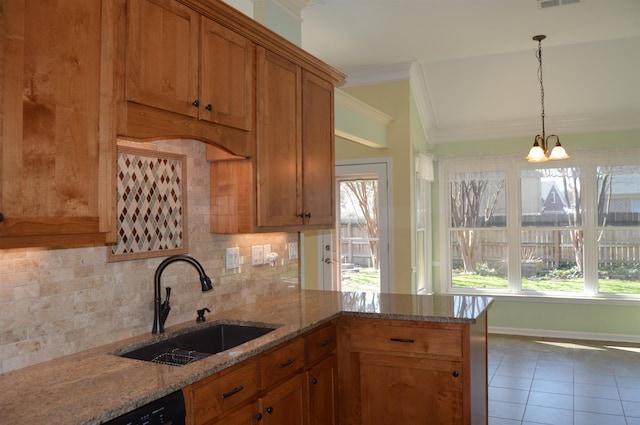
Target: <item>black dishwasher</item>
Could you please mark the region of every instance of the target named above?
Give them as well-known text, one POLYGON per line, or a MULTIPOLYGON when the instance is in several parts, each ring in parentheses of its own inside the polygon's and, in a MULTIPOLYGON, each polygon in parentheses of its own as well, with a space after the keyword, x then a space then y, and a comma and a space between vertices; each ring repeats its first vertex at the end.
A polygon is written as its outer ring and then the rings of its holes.
POLYGON ((186 412, 183 392, 179 390, 132 411, 126 414, 105 423, 106 425, 185 425, 185 420, 186 412))

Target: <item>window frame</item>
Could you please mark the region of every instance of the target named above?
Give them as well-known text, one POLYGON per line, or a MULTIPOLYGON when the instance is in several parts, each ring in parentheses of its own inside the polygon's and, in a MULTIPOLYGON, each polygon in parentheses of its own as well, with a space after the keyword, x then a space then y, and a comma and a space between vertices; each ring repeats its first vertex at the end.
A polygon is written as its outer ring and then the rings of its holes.
POLYGON ((439 225, 441 261, 441 291, 446 293, 520 297, 530 299, 539 298, 606 300, 640 300, 640 294, 598 293, 598 246, 597 242, 598 222, 596 207, 597 180, 596 167, 607 165, 640 165, 640 153, 640 148, 620 149, 572 152, 571 158, 561 161, 549 161, 545 163, 528 163, 521 154, 490 156, 462 157, 443 158, 439 160, 438 180, 440 215, 439 225), (546 168, 568 168, 575 167, 580 168, 583 209, 582 226, 584 233, 584 268, 583 272, 584 286, 582 292, 536 291, 523 291, 522 286, 520 265, 521 231, 528 228, 522 226, 521 189, 520 173, 524 170, 546 168), (456 288, 452 286, 451 236, 450 177, 453 173, 490 172, 500 171, 505 173, 506 221, 506 228, 508 244, 508 289, 456 288))

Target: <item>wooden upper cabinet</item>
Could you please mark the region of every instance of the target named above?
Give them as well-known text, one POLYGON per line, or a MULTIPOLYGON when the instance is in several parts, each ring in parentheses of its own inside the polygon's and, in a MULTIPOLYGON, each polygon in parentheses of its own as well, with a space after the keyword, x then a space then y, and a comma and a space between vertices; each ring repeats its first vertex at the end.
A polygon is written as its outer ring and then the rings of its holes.
POLYGON ((301 67, 263 48, 259 47, 257 52, 258 56, 257 67, 257 144, 256 148, 257 174, 257 226, 287 226, 303 224, 301 165, 302 152, 301 147, 301 89, 301 67))
POLYGON ((113 206, 115 202, 115 126, 113 122, 113 103, 107 98, 113 79, 113 57, 107 46, 113 45, 113 33, 108 24, 113 12, 110 1, 92 0, 70 0, 62 2, 34 2, 22 0, 2 1, 0 14, 2 33, 2 80, 0 88, 0 212, 3 216, 0 226, 0 248, 39 246, 64 246, 80 244, 103 244, 114 237, 113 206), (107 62, 101 63, 101 55, 109 57, 107 62))
POLYGON ((254 85, 255 45, 247 39, 207 18, 202 17, 201 26, 200 89, 200 115, 202 119, 245 130, 252 130, 254 121, 254 85))
POLYGON ((283 58, 259 47, 257 66, 258 121, 257 128, 257 226, 332 226, 335 216, 333 114, 333 85, 283 58))
POLYGON ((254 95, 253 82, 255 47, 251 41, 173 0, 137 0, 128 2, 126 72, 126 96, 128 101, 211 122, 244 130, 252 130, 254 117, 253 99, 254 95))
POLYGON ((334 88, 332 84, 303 69, 302 76, 302 168, 303 190, 303 211, 306 225, 333 225, 335 221, 335 167, 334 144, 334 88))
POLYGON ((126 96, 128 101, 134 102, 197 118, 199 108, 192 103, 198 101, 198 55, 199 15, 191 9, 172 0, 137 0, 128 2, 126 66, 126 96))

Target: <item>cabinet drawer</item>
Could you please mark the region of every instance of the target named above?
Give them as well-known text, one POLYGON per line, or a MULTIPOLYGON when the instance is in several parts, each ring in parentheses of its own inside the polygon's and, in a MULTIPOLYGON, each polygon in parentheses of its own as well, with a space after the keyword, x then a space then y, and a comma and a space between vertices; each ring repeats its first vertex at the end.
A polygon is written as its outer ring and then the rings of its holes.
POLYGON ((462 357, 462 329, 443 328, 430 326, 397 326, 375 323, 352 323, 351 328, 351 336, 350 341, 353 351, 378 351, 445 356, 458 358, 462 357))
POLYGON ((219 377, 215 375, 193 386, 194 417, 198 418, 198 422, 204 422, 215 418, 226 411, 242 402, 255 397, 258 391, 258 366, 256 362, 252 362, 228 374, 219 377))
POLYGON ((275 383, 303 369, 305 361, 305 343, 304 339, 299 339, 263 357, 260 361, 260 368, 261 388, 266 388, 275 383))
POLYGON ((311 334, 306 337, 306 348, 307 362, 310 364, 332 353, 336 346, 336 330, 335 326, 328 326, 311 334))

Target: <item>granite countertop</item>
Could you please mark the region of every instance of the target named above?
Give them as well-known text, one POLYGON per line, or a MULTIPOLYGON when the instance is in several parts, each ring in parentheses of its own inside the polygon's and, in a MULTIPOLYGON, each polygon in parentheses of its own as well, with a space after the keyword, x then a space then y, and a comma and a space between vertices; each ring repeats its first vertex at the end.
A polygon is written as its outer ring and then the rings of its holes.
POLYGON ((168 328, 163 335, 147 334, 92 349, 0 375, 0 424, 46 423, 50 425, 99 424, 116 417, 286 341, 338 316, 352 316, 436 322, 473 323, 494 301, 489 297, 446 295, 406 295, 292 290, 290 292, 207 317, 207 322, 200 324, 193 322, 168 328), (120 357, 112 354, 127 351, 130 347, 143 345, 193 327, 206 326, 220 320, 229 323, 257 323, 282 325, 274 331, 227 351, 181 367, 163 365, 120 357))

